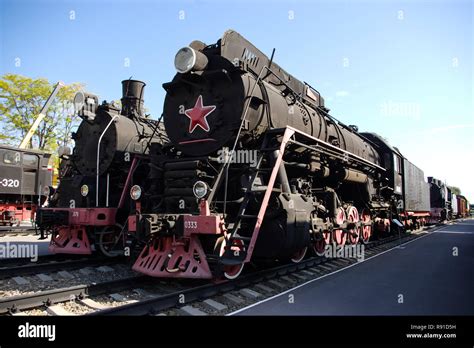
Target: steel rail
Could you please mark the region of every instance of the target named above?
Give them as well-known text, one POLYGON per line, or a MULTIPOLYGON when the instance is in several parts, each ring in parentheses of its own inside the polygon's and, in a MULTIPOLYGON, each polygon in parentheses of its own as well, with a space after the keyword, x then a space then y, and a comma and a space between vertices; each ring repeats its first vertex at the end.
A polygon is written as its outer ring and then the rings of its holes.
MULTIPOLYGON (((184 305, 181 301, 183 295, 186 300, 186 304, 223 293, 247 286, 250 284, 259 282, 263 280, 285 275, 305 269, 320 265, 327 264, 338 259, 327 259, 319 257, 313 257, 296 264, 286 264, 250 273, 231 281, 211 282, 207 284, 177 291, 167 294, 158 296, 141 301, 120 306, 105 309, 86 314, 94 316, 99 315, 153 315, 158 313, 175 307, 184 305)), ((398 244, 399 236, 392 236, 378 241, 374 241, 367 245, 368 250, 376 248, 382 245, 388 245, 391 241, 398 244)), ((401 239, 416 239, 424 234, 406 234, 401 239)), ((346 266, 335 265, 340 269, 346 266)))
POLYGON ((103 294, 111 291, 115 292, 130 288, 131 286, 150 278, 144 276, 135 276, 104 282, 80 285, 64 288, 55 289, 29 294, 21 295, 0 299, 0 314, 11 313, 17 312, 19 310, 30 309, 41 306, 49 306, 58 303, 64 302, 78 298, 83 298, 103 294))
POLYGON ((34 274, 54 271, 71 270, 86 266, 97 265, 102 265, 114 263, 121 263, 117 258, 94 257, 96 258, 91 258, 72 260, 42 262, 34 263, 32 262, 21 265, 13 266, 8 266, 0 268, 0 280, 3 279, 19 276, 26 276, 34 274))

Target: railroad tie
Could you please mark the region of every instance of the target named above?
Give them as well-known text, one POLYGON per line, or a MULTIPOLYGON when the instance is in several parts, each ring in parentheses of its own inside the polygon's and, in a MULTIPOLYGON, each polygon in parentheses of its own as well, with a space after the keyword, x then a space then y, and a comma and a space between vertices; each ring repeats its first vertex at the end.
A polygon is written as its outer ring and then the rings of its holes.
POLYGON ((50 276, 42 273, 36 275, 41 281, 45 282, 49 282, 53 280, 54 279, 50 276))
POLYGON ((281 277, 280 278, 280 279, 287 282, 292 284, 296 283, 296 280, 291 278, 288 276, 283 276, 281 277))
POLYGON ((207 316, 208 314, 204 312, 197 308, 190 305, 189 305, 179 308, 179 311, 185 315, 198 316, 207 316))
POLYGON ((285 289, 287 286, 284 284, 276 280, 270 280, 267 282, 281 289, 285 289))
POLYGON ((207 299, 203 301, 203 303, 212 309, 216 311, 222 311, 228 308, 227 307, 227 306, 223 304, 212 299, 207 299))
POLYGON ((308 276, 307 275, 303 275, 298 273, 294 273, 291 275, 301 280, 307 280, 308 278, 308 276))
POLYGON ((92 309, 99 310, 110 308, 112 306, 108 306, 100 303, 88 298, 84 298, 86 299, 79 299, 77 302, 88 307, 92 309))
POLYGON ((113 293, 108 296, 115 301, 119 302, 123 302, 127 301, 127 298, 124 296, 120 294, 117 293, 113 293))
POLYGON ((59 271, 58 274, 60 276, 63 278, 68 280, 74 278, 74 277, 75 276, 70 273, 66 271, 59 271))
POLYGON ((302 270, 301 273, 307 274, 309 276, 314 276, 315 274, 316 273, 308 270, 302 270))
POLYGON ((105 273, 112 272, 114 271, 114 269, 108 266, 101 266, 96 268, 97 271, 105 273))
POLYGON ((246 288, 243 289, 241 289, 240 292, 242 295, 248 298, 257 298, 262 296, 263 295, 253 290, 246 288))
POLYGON ((226 293, 221 296, 223 297, 229 301, 234 303, 237 304, 241 304, 245 301, 239 297, 236 296, 230 293, 226 293))
POLYGON ((256 283, 255 288, 259 288, 258 289, 263 291, 267 293, 273 293, 275 290, 263 284, 257 284, 256 283))
POLYGON ((22 277, 19 276, 11 278, 19 285, 26 285, 30 283, 29 280, 26 279, 22 277))
POLYGON ((58 305, 53 305, 48 307, 47 308, 47 313, 52 316, 73 316, 77 315, 77 314, 70 312, 63 308, 62 306, 58 305))

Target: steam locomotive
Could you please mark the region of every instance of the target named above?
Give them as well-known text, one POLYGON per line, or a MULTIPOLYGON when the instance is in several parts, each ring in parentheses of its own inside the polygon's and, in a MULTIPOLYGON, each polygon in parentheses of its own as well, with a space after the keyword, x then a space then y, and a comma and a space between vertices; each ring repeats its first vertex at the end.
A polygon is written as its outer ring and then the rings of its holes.
POLYGON ((32 221, 39 206, 43 205, 46 201, 50 193, 52 181, 52 171, 48 168, 49 154, 41 151, 28 149, 22 149, 4 145, 0 145, 0 225, 20 225, 23 220, 32 221))
POLYGON ((228 30, 215 45, 194 41, 176 53, 175 62, 177 73, 171 82, 165 83, 164 124, 170 143, 165 145, 152 143, 150 147, 151 166, 149 180, 156 183, 135 198, 137 205, 128 228, 147 243, 132 268, 136 271, 156 277, 194 278, 210 278, 222 275, 230 280, 237 277, 247 262, 283 260, 299 263, 310 248, 321 255, 328 244, 367 243, 374 232, 385 233, 408 226, 408 221, 418 226, 429 213, 429 190, 422 171, 406 160, 401 153, 376 134, 359 133, 356 126, 348 126, 331 117, 322 97, 316 89, 292 76, 235 31, 228 30), (424 200, 421 204, 412 197, 407 199, 407 186, 424 200))
POLYGON ((431 211, 430 218, 432 222, 447 220, 458 218, 466 218, 469 214, 469 203, 463 195, 456 195, 446 183, 433 177, 428 177, 428 182, 430 186, 430 201, 431 211))
POLYGON ((110 103, 98 104, 98 97, 88 94, 79 94, 75 101, 83 121, 74 137, 75 151, 63 151, 60 185, 49 207, 38 211, 37 220, 40 229, 52 231, 50 250, 56 253, 91 253, 94 248, 110 256, 123 253, 125 246, 134 246, 137 254, 133 270, 156 277, 209 279, 222 276, 231 280, 239 276, 245 264, 252 262, 300 262, 309 250, 323 256, 328 245, 367 243, 372 237, 419 227, 427 222, 432 213, 433 184, 424 182, 424 173, 378 134, 359 132, 357 126, 344 124, 331 116, 322 96, 316 89, 292 76, 235 31, 229 30, 214 45, 195 40, 177 52, 174 63, 177 73, 171 82, 163 84, 166 93, 162 122, 145 118, 143 110, 143 82, 128 80, 122 82, 123 93, 121 110, 110 103))
POLYGON ((124 80, 122 84, 121 109, 113 103, 104 102, 100 105, 96 95, 80 92, 75 96, 74 103, 77 113, 83 119, 77 130, 72 136, 75 142, 74 151, 64 148, 60 150, 61 162, 59 186, 48 207, 39 210, 37 216, 37 225, 42 231, 49 231, 52 235, 49 250, 54 253, 91 254, 94 249, 99 250, 107 256, 123 255, 124 245, 128 239, 124 226, 128 218, 130 206, 129 189, 139 177, 143 187, 142 179, 148 175, 148 155, 150 141, 157 143, 163 142, 163 130, 159 122, 146 117, 144 111, 143 99, 145 83, 134 80, 124 80))

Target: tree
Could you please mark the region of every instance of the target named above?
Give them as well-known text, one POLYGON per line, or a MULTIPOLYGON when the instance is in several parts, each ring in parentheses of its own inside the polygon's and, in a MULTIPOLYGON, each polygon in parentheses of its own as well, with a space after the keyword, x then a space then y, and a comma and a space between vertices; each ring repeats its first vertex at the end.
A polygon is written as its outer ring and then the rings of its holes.
MULTIPOLYGON (((15 74, 4 74, 0 80, 0 140, 14 146, 18 146, 27 133, 55 85, 42 78, 35 79, 15 74)), ((83 88, 83 84, 74 83, 61 87, 54 101, 46 112, 46 116, 40 124, 30 142, 29 147, 44 150, 55 153, 58 146, 71 145, 71 132, 79 125, 80 119, 74 115, 73 98, 76 92, 83 88)))
POLYGON ((461 195, 461 191, 458 187, 450 186, 449 187, 449 188, 453 194, 457 195, 461 195))

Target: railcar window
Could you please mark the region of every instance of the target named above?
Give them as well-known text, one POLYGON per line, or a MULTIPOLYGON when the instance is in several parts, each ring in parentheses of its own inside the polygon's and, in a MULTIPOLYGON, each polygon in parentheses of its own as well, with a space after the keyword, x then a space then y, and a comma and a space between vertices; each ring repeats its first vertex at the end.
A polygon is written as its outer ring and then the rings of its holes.
POLYGON ((401 158, 398 156, 394 154, 394 168, 397 173, 401 174, 401 158))
POLYGON ((20 163, 21 158, 21 154, 18 152, 10 151, 6 151, 8 152, 5 152, 3 160, 5 164, 11 164, 16 165, 20 163))
POLYGON ((26 166, 35 166, 35 168, 38 164, 38 157, 34 155, 29 154, 25 154, 23 157, 23 165, 26 166))
POLYGON ((384 163, 387 169, 390 170, 392 169, 392 164, 390 159, 390 155, 389 153, 385 153, 384 156, 384 163))

